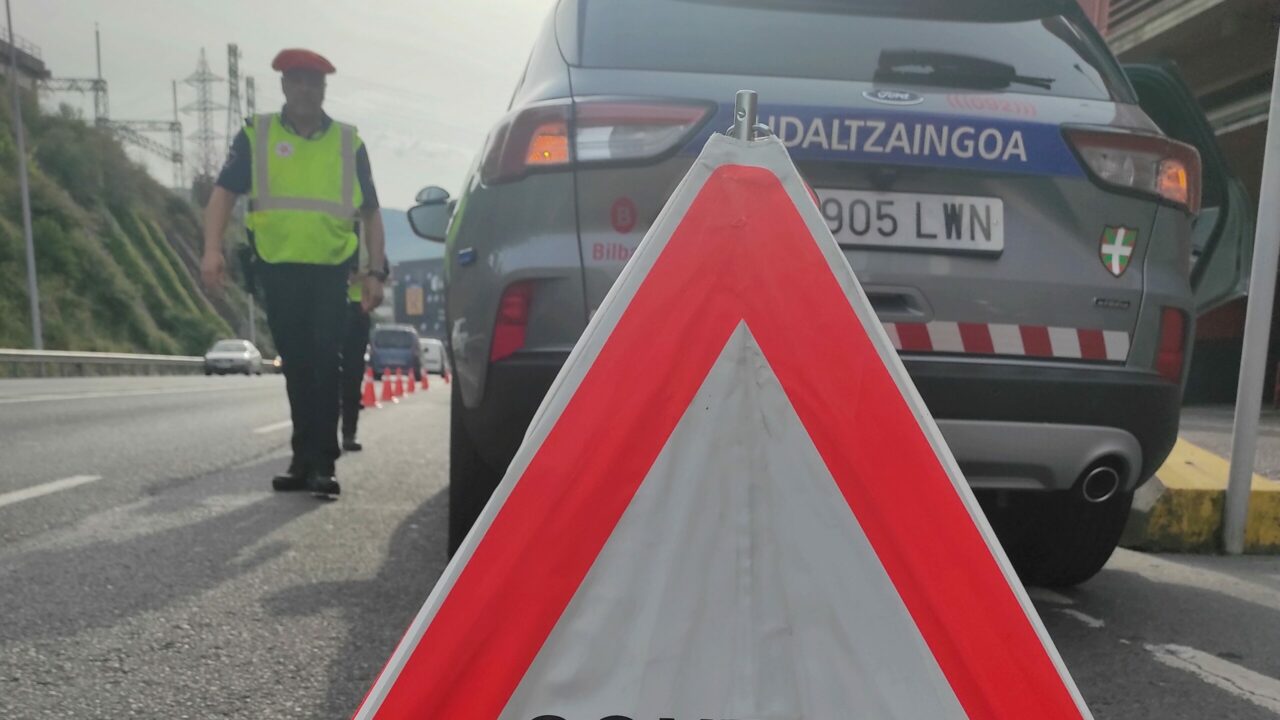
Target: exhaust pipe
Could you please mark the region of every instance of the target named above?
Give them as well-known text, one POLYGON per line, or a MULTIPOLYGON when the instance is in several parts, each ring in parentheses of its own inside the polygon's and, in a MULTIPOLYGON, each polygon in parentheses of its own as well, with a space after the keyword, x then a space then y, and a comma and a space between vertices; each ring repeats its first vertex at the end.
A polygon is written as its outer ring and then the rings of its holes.
POLYGON ((1081 493, 1085 501, 1092 503, 1101 503, 1111 498, 1119 489, 1121 480, 1119 472, 1114 466, 1103 461, 1096 463, 1087 471, 1080 484, 1081 493))

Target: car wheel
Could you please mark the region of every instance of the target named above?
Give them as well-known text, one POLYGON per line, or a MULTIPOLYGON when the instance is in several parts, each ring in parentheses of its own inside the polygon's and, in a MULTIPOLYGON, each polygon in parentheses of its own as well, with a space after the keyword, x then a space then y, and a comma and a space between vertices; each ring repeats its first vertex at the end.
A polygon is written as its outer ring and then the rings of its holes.
POLYGON ((211 376, 213 373, 213 371, 207 368, 203 371, 206 376, 211 376))
POLYGON ((1048 493, 1020 493, 1006 507, 992 508, 987 516, 1024 585, 1048 587, 1069 587, 1088 581, 1102 569, 1118 545, 1133 499, 1132 493, 1117 493, 1102 503, 1088 503, 1076 491, 1048 493))
POLYGON ((452 389, 449 482, 449 511, 448 554, 451 558, 459 547, 502 478, 502 474, 489 467, 481 457, 463 421, 463 404, 457 384, 452 389))

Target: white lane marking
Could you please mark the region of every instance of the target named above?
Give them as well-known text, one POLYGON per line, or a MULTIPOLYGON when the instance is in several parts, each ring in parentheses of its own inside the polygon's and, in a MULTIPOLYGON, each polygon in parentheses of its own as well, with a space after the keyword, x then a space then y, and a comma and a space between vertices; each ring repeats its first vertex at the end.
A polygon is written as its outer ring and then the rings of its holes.
POLYGON ((1105 621, 1086 614, 1080 611, 1068 608, 1055 608, 1058 612, 1078 620, 1087 626, 1094 629, 1099 629, 1105 627, 1105 621))
POLYGON ((145 391, 105 392, 83 393, 49 394, 0 399, 0 405, 40 402, 130 397, 141 397, 167 395, 222 392, 239 389, 245 390, 258 388, 248 385, 238 386, 231 386, 224 388, 191 388, 145 391))
POLYGON ((256 434, 264 434, 288 428, 291 428, 292 424, 290 420, 286 420, 280 422, 274 423, 257 428, 252 431, 256 434))
POLYGON ((0 494, 0 507, 6 506, 58 492, 96 481, 101 479, 102 476, 80 475, 53 481, 11 492, 0 494))
POLYGON ((1037 587, 1029 587, 1027 591, 1028 596, 1033 600, 1059 605, 1074 605, 1075 601, 1068 597, 1057 592, 1048 589, 1037 587))
POLYGON ((1146 644, 1146 649, 1161 663, 1193 674, 1208 683, 1273 712, 1280 713, 1280 681, 1263 675, 1210 654, 1189 647, 1172 644, 1158 645, 1146 644))

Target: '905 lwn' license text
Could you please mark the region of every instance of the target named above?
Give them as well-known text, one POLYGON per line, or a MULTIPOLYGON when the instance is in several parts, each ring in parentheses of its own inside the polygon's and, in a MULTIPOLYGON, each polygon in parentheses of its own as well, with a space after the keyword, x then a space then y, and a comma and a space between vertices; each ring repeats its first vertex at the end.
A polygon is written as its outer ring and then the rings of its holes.
POLYGON ((965 252, 998 253, 1004 249, 1003 202, 998 198, 927 194, 817 189, 818 204, 831 232, 839 244, 847 246, 928 250, 943 252, 965 252))

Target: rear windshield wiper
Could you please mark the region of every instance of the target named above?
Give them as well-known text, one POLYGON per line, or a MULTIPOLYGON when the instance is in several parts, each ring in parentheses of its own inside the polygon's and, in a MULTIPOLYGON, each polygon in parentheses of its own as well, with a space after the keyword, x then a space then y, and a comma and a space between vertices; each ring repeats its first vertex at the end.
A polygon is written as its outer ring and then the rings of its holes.
POLYGON ((874 80, 879 81, 905 81, 925 84, 980 89, 997 89, 1006 88, 1014 84, 1023 84, 1047 90, 1051 88, 1054 79, 1050 78, 1019 75, 1013 65, 974 56, 924 50, 887 50, 881 50, 874 80))

